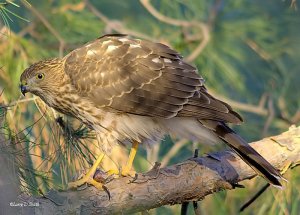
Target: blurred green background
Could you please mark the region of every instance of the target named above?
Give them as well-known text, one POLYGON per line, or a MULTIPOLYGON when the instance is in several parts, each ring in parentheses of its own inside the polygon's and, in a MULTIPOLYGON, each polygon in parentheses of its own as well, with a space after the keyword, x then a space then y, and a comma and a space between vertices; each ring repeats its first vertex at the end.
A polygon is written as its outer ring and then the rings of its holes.
MULTIPOLYGON (((50 1, 27 0, 29 1, 0 1, 1 20, 0 25, 0 102, 11 105, 6 112, 6 124, 1 127, 2 133, 15 144, 2 150, 2 153, 14 153, 16 161, 19 166, 19 177, 24 191, 35 194, 41 189, 45 191, 65 184, 78 170, 90 164, 97 150, 91 147, 93 140, 79 124, 71 119, 66 120, 76 129, 70 128, 73 133, 80 133, 81 137, 76 143, 70 143, 69 135, 58 127, 54 120, 55 114, 35 98, 21 97, 18 87, 20 74, 30 64, 43 59, 62 56, 79 46, 104 34, 113 33, 122 33, 167 44, 180 52, 191 63, 196 65, 200 73, 205 79, 209 90, 217 97, 223 99, 233 106, 244 118, 245 124, 233 128, 249 141, 254 141, 266 136, 278 134, 286 130, 293 124, 300 124, 300 14, 297 8, 297 1, 261 1, 257 0, 235 1, 164 0, 140 1, 99 0, 81 1, 72 0, 50 1), (41 116, 47 110, 47 116, 41 116)), ((284 191, 269 189, 242 214, 300 214, 300 175, 296 169, 285 176, 290 181, 284 191)), ((194 148, 199 148, 201 153, 222 148, 225 146, 210 147, 188 142, 173 141, 169 138, 159 144, 150 149, 146 148, 140 149, 134 165, 138 171, 147 171, 156 160, 161 161, 166 165, 182 161, 192 156, 194 148)), ((259 178, 243 183, 247 189, 224 191, 209 196, 198 204, 203 214, 236 214, 240 206, 266 182, 259 178)), ((180 214, 180 205, 173 205, 150 210, 150 214, 180 214)), ((120 149, 125 160, 128 149, 120 149)), ((190 204, 189 215, 194 213, 190 204)), ((0 109, 0 114, 4 114, 4 109, 0 109)))

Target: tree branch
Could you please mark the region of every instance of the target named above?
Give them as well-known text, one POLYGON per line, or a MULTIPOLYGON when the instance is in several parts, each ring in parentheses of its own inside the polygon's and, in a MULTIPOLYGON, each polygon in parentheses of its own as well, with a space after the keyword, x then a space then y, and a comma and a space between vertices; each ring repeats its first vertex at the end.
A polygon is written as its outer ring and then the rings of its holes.
MULTIPOLYGON (((233 189, 235 184, 241 181, 252 178, 256 176, 255 172, 246 164, 232 153, 228 151, 222 151, 204 157, 192 158, 181 163, 164 168, 159 168, 159 164, 147 173, 143 174, 139 174, 135 180, 125 177, 113 180, 105 185, 110 192, 111 200, 105 191, 95 189, 94 187, 89 187, 83 190, 72 190, 60 192, 52 191, 44 197, 22 197, 25 201, 33 203, 39 203, 39 207, 33 207, 35 214, 68 214, 72 213, 95 214, 99 214, 130 213, 147 210, 169 204, 177 204, 189 201, 194 201, 202 199, 208 195, 224 189, 233 189)), ((252 143, 251 145, 278 169, 283 169, 287 166, 291 167, 300 162, 300 127, 292 126, 287 132, 252 143)))

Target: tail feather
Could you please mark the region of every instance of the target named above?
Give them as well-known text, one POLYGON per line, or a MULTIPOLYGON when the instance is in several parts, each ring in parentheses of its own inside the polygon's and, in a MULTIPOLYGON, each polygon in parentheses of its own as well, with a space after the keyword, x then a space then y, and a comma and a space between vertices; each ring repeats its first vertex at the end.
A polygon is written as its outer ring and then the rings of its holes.
MULTIPOLYGON (((278 187, 282 187, 280 180, 284 179, 282 175, 266 160, 246 142, 231 129, 222 122, 210 121, 204 121, 204 125, 215 131, 216 134, 231 148, 240 156, 243 161, 244 161, 251 167, 259 174, 265 178, 268 182, 274 186, 278 187)), ((201 119, 201 123, 203 123, 202 121, 201 119)))

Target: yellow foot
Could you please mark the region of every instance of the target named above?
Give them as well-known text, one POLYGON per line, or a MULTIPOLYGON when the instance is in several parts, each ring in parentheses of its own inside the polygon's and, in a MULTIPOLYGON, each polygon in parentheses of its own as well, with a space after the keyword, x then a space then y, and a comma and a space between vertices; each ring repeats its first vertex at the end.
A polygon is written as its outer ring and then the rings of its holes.
POLYGON ((76 188, 81 186, 87 183, 88 184, 92 185, 98 189, 103 189, 103 184, 96 181, 92 178, 88 177, 88 180, 86 177, 88 176, 84 176, 84 177, 74 182, 72 182, 68 183, 68 189, 76 188))
POLYGON ((133 141, 131 150, 130 151, 129 157, 127 163, 124 167, 121 168, 121 170, 122 171, 113 169, 108 171, 107 174, 109 175, 113 175, 113 174, 121 176, 128 176, 135 177, 136 172, 132 170, 132 166, 134 158, 137 152, 138 146, 138 142, 134 141, 133 141))
POLYGON ((109 175, 113 175, 113 174, 121 176, 129 176, 134 177, 136 173, 134 170, 130 170, 126 165, 124 168, 121 168, 121 171, 116 169, 114 169, 107 171, 108 176, 109 175))
POLYGON ((93 179, 95 178, 93 178, 97 168, 101 162, 104 157, 104 154, 101 154, 97 159, 93 165, 85 175, 80 179, 74 182, 72 182, 68 183, 68 189, 75 188, 79 187, 87 183, 88 184, 92 185, 99 189, 103 189, 103 184, 98 182, 93 179))

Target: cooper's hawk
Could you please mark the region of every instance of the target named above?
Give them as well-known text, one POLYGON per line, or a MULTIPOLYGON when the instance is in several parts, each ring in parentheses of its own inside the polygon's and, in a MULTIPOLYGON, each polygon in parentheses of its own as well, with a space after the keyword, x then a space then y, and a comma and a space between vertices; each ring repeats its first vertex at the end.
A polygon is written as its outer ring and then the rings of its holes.
MULTIPOLYGON (((115 143, 131 141, 133 145, 127 164, 122 170, 122 175, 129 175, 138 144, 142 142, 155 142, 162 139, 165 134, 171 133, 181 137, 201 142, 214 143, 223 141, 229 146, 247 163, 270 183, 276 186, 280 186, 281 174, 238 135, 228 127, 225 123, 239 123, 243 120, 240 115, 232 110, 229 105, 215 98, 208 93, 205 87, 203 78, 199 76, 196 68, 184 62, 180 54, 165 45, 137 39, 131 39, 123 35, 105 35, 71 52, 62 59, 58 58, 37 62, 24 71, 20 79, 22 93, 30 92, 38 96, 51 107, 62 113, 75 117, 97 132, 101 143, 109 147, 115 143)), ((75 187, 87 181, 96 184, 89 179, 104 156, 101 154, 87 175, 77 183, 70 184, 75 187)))

